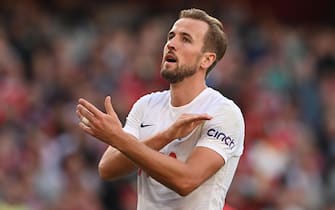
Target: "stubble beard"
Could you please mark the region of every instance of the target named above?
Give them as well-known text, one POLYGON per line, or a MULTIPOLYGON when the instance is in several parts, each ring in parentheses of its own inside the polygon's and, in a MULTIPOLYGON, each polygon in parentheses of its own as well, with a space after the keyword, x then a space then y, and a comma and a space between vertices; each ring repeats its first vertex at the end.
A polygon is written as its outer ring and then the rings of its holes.
POLYGON ((162 65, 161 72, 161 76, 165 79, 172 84, 183 81, 184 79, 193 75, 196 73, 196 65, 191 66, 187 66, 183 65, 183 66, 176 67, 175 69, 169 70, 165 68, 164 69, 162 65))

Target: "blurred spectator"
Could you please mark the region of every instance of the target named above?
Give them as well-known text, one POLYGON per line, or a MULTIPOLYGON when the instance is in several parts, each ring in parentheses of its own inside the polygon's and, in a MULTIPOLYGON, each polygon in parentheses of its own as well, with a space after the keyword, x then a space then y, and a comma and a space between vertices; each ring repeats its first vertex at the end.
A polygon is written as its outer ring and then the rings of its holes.
MULTIPOLYGON (((115 182, 102 182, 97 173, 97 163, 106 146, 79 131, 75 114, 76 99, 83 96, 102 108, 102 100, 108 93, 111 97, 122 122, 134 101, 146 93, 161 89, 167 85, 159 76, 161 53, 167 30, 175 17, 173 11, 186 7, 194 7, 193 1, 163 1, 160 5, 148 0, 142 2, 130 1, 46 1, 31 0, 27 1, 0 1, 0 206, 0 210, 134 210, 136 206, 135 175, 115 182)), ((282 19, 270 12, 271 7, 262 1, 212 1, 198 4, 221 17, 230 40, 225 56, 208 78, 208 84, 236 101, 243 110, 246 121, 246 136, 245 153, 242 157, 237 173, 227 197, 228 208, 239 210, 303 209, 312 210, 335 210, 335 29, 327 25, 331 19, 326 11, 327 22, 288 22, 289 13, 282 19)), ((320 1, 319 8, 326 8, 324 1, 320 1)), ((323 20, 309 16, 306 20, 323 20)), ((293 17, 303 14, 302 10, 293 17)))

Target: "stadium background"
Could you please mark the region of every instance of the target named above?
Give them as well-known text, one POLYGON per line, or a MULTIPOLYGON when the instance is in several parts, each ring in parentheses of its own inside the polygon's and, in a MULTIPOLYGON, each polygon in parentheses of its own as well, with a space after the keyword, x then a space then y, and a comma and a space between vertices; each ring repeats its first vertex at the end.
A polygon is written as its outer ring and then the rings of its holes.
POLYGON ((222 19, 229 38, 229 47, 225 56, 208 78, 208 84, 234 100, 242 108, 246 122, 246 134, 245 151, 227 198, 227 204, 238 210, 335 210, 335 5, 330 1, 287 1, 244 0, 234 1, 183 1, 173 0, 156 2, 152 0, 132 1, 75 1, 59 0, 49 1, 35 0, 19 1, 1 0, 0 5, 0 210, 134 210, 136 203, 136 174, 115 182, 103 182, 97 175, 97 163, 106 146, 84 134, 78 128, 75 113, 76 102, 79 97, 85 97, 101 108, 104 97, 109 94, 122 122, 136 99, 146 93, 169 87, 159 76, 159 67, 166 34, 181 8, 199 7, 222 19))

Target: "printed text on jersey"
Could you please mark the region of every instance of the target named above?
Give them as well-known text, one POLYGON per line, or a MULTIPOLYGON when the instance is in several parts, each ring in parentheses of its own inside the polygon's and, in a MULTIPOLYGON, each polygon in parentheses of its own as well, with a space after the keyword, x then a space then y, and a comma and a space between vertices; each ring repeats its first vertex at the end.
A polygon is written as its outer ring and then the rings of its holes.
POLYGON ((208 130, 207 133, 208 136, 221 141, 225 143, 230 149, 233 149, 235 146, 235 140, 229 136, 227 135, 223 132, 216 130, 212 128, 208 130))

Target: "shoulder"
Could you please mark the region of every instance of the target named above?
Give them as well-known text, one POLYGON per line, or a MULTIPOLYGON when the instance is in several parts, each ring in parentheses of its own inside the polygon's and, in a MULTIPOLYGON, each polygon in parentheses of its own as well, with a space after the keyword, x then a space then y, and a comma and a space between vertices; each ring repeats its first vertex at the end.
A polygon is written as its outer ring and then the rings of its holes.
POLYGON ((135 103, 138 104, 139 104, 143 106, 153 106, 168 100, 170 95, 170 91, 169 90, 165 90, 163 91, 159 91, 150 93, 145 95, 138 99, 139 100, 135 103))
POLYGON ((199 145, 206 145, 216 151, 220 151, 218 153, 223 155, 227 161, 231 155, 241 155, 243 150, 245 128, 243 116, 241 111, 239 107, 231 100, 224 96, 219 92, 215 90, 211 89, 211 92, 208 97, 209 101, 208 114, 214 117, 210 120, 205 122, 202 128, 202 134, 205 140, 199 145), (214 146, 210 146, 213 142, 214 146), (221 144, 221 147, 217 146, 221 144), (219 150, 220 147, 223 150, 219 150))
POLYGON ((143 96, 138 99, 133 105, 129 113, 128 114, 126 122, 125 129, 128 132, 133 134, 134 136, 139 137, 138 129, 140 124, 142 123, 142 119, 148 114, 146 113, 152 113, 154 110, 156 114, 160 106, 164 106, 157 104, 167 99, 164 98, 168 98, 170 92, 166 91, 162 91, 160 92, 154 92, 143 96))
POLYGON ((216 90, 212 88, 208 88, 208 96, 206 97, 210 107, 211 112, 216 115, 225 114, 225 115, 228 113, 242 117, 242 113, 241 110, 237 104, 232 100, 224 96, 223 94, 216 90))

